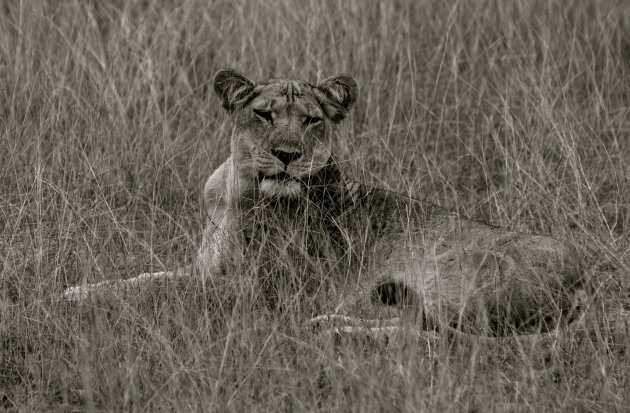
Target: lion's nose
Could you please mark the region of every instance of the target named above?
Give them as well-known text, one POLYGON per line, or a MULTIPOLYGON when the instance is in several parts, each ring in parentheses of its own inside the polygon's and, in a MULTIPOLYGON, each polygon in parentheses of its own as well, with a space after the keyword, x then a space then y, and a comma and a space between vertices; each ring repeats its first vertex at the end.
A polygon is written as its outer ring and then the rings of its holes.
POLYGON ((295 160, 299 159, 302 155, 301 152, 288 152, 280 150, 273 149, 272 148, 271 153, 279 159, 284 165, 288 165, 295 160))

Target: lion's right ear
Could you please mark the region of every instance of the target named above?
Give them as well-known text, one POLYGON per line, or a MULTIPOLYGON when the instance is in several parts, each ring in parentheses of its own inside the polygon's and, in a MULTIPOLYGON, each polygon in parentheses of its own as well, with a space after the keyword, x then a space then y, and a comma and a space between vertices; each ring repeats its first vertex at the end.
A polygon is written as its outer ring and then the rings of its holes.
POLYGON ((250 100, 254 98, 254 93, 255 83, 243 75, 231 69, 221 69, 214 75, 213 86, 215 92, 222 100, 223 107, 230 112, 247 104, 250 100))

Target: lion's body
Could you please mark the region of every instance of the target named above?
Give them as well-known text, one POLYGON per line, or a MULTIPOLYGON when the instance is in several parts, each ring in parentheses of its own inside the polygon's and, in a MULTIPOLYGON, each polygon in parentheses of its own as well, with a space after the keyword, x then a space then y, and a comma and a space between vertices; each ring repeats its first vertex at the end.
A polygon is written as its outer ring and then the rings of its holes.
POLYGON ((233 118, 231 155, 209 178, 203 190, 208 217, 196 266, 200 277, 212 277, 219 273, 234 274, 245 266, 253 273, 264 295, 273 303, 290 297, 307 302, 314 315, 321 313, 361 317, 378 315, 381 308, 401 308, 424 328, 441 325, 480 334, 544 330, 556 325, 571 307, 573 295, 580 283, 581 271, 577 254, 570 246, 548 237, 510 232, 466 219, 433 204, 406 196, 346 181, 333 158, 334 127, 346 114, 356 99, 357 89, 355 81, 344 75, 330 78, 315 86, 303 81, 272 80, 257 85, 233 71, 223 70, 215 76, 214 88, 233 118))
MULTIPOLYGON (((236 272, 246 266, 256 274, 261 288, 268 299, 300 295, 314 313, 340 313, 356 317, 379 317, 380 307, 394 305, 410 310, 424 328, 445 325, 470 332, 500 334, 514 331, 529 332, 550 329, 572 305, 573 294, 580 281, 580 271, 576 252, 567 245, 548 237, 510 232, 463 218, 431 203, 392 192, 346 182, 334 162, 312 176, 300 196, 288 198, 262 197, 254 182, 246 191, 224 190, 241 195, 225 210, 211 209, 205 236, 212 242, 204 242, 199 254, 201 273, 236 272), (220 269, 214 261, 209 269, 203 267, 211 256, 221 257, 220 269), (214 227, 213 220, 229 223, 230 227, 214 227)), ((235 186, 247 179, 235 172, 227 174, 235 179, 224 184, 235 186)), ((221 168, 239 168, 229 159, 221 168)))

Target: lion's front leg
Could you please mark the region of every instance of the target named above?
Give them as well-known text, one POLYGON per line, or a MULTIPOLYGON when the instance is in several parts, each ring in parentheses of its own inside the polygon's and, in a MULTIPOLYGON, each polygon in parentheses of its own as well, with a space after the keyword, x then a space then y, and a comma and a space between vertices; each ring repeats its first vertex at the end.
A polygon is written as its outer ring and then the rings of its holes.
POLYGON ((229 157, 220 167, 215 170, 205 183, 203 194, 207 217, 202 239, 202 243, 199 250, 196 264, 199 275, 203 278, 207 278, 221 271, 229 242, 230 227, 233 221, 230 213, 231 193, 229 189, 230 183, 233 179, 233 166, 232 157, 229 157))
POLYGON ((90 284, 88 283, 66 288, 63 293, 62 297, 65 301, 74 302, 79 302, 87 299, 96 294, 107 291, 111 293, 128 293, 132 291, 142 291, 144 284, 171 280, 182 277, 188 277, 192 275, 194 269, 190 266, 186 266, 172 271, 164 271, 148 273, 144 273, 132 278, 116 280, 107 280, 90 284))
POLYGON ((238 237, 234 237, 234 220, 229 211, 223 211, 223 217, 215 215, 214 219, 208 218, 204 232, 201 246, 199 250, 196 266, 197 265, 198 274, 203 278, 211 277, 221 272, 225 264, 227 257, 236 250, 238 237))
POLYGON ((211 277, 223 271, 226 261, 236 253, 240 251, 240 238, 238 234, 238 204, 242 192, 248 190, 253 183, 250 179, 245 179, 240 172, 232 155, 207 179, 204 188, 204 201, 207 213, 207 219, 203 234, 202 244, 200 248, 196 264, 199 275, 203 278, 211 277))
POLYGON ((230 156, 209 178, 204 188, 204 198, 208 213, 208 219, 204 231, 202 244, 195 264, 179 268, 173 271, 165 271, 141 274, 133 278, 114 280, 107 280, 96 283, 86 283, 66 288, 62 295, 62 299, 73 302, 82 301, 95 294, 106 291, 115 292, 121 292, 133 289, 142 290, 146 284, 163 281, 167 281, 182 277, 188 277, 201 276, 202 280, 219 272, 225 255, 234 246, 229 235, 233 233, 233 223, 235 222, 234 209, 230 207, 235 196, 234 185, 236 181, 234 165, 230 156))

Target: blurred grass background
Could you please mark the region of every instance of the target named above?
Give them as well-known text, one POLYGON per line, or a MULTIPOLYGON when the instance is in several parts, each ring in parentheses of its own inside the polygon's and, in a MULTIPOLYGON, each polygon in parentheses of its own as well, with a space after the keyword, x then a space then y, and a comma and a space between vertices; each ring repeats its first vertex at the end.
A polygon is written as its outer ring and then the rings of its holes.
POLYGON ((587 315, 583 330, 559 338, 553 352, 496 344, 418 343, 413 341, 337 343, 294 328, 301 320, 285 323, 241 306, 238 313, 219 308, 193 289, 157 292, 153 297, 73 306, 48 301, 66 286, 175 267, 193 260, 203 224, 200 192, 205 178, 229 155, 229 121, 211 90, 212 75, 220 68, 232 67, 255 79, 286 77, 316 81, 341 71, 354 75, 360 86, 360 99, 340 133, 340 155, 347 173, 371 184, 426 198, 471 217, 515 230, 538 232, 573 241, 585 250, 600 303, 594 313, 610 302, 630 303, 630 6, 623 0, 436 1, 242 1, 5 1, 0 5, 0 271, 0 409, 166 410, 475 411, 535 410, 624 411, 630 400, 629 342, 611 343, 605 321, 587 315))

